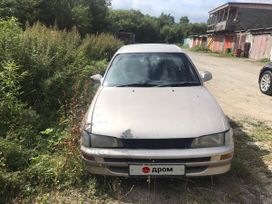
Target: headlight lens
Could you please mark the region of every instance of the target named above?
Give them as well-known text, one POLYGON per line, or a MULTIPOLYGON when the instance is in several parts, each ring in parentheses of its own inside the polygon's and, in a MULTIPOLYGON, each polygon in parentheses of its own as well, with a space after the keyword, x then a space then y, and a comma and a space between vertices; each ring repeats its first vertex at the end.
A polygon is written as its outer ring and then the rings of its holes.
POLYGON ((234 146, 233 135, 233 130, 231 127, 229 131, 225 133, 225 145, 228 146, 234 146))
POLYGON ((90 134, 85 130, 83 130, 81 136, 80 143, 81 145, 86 147, 90 147, 90 134))
POLYGON ((91 147, 98 148, 119 148, 123 147, 123 145, 120 139, 112 137, 96 135, 94 135, 92 133, 91 138, 91 147))
POLYGON ((224 146, 225 144, 225 133, 218 133, 220 134, 215 134, 201 137, 194 139, 191 146, 193 148, 198 148, 215 147, 224 146))

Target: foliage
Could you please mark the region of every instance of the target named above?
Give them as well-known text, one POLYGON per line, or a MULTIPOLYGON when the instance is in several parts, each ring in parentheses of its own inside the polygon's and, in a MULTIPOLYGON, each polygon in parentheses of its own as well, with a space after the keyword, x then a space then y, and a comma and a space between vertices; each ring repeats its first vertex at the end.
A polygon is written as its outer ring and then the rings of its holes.
POLYGON ((25 94, 23 94, 21 98, 41 114, 47 117, 54 117, 49 113, 56 112, 66 99, 72 95, 71 89, 80 69, 75 62, 78 54, 81 41, 79 34, 75 30, 71 32, 59 31, 55 28, 49 29, 39 23, 31 27, 27 27, 21 38, 21 55, 18 60, 20 65, 22 63, 22 70, 31 73, 31 77, 26 78, 22 84, 25 94))
POLYGON ((32 26, 35 22, 39 21, 43 23, 48 26, 52 26, 56 24, 60 29, 70 29, 75 26, 77 27, 82 35, 89 33, 101 32, 103 29, 105 24, 105 20, 110 2, 107 0, 83 0, 79 1, 75 0, 57 0, 59 1, 51 0, 0 0, 0 17, 6 18, 13 16, 19 19, 19 22, 25 25, 28 21, 32 26))
POLYGON ((20 175, 16 172, 7 172, 0 169, 0 203, 8 203, 8 202, 10 199, 11 198, 18 194, 18 193, 21 189, 21 185, 22 187, 24 185, 23 180, 20 175))
POLYGON ((17 98, 22 94, 20 82, 25 76, 27 72, 18 73, 20 67, 11 61, 4 61, 0 66, 0 119, 1 117, 0 126, 0 137, 4 138, 21 143, 25 145, 32 145, 36 138, 32 136, 34 136, 36 132, 38 116, 31 108, 28 108, 26 104, 22 102, 17 98))
POLYGON ((272 61, 268 58, 264 58, 259 60, 258 61, 258 62, 266 64, 270 63, 272 61))
POLYGON ((15 171, 22 170, 28 166, 30 157, 30 152, 19 145, 13 142, 8 141, 3 139, 0 139, 0 144, 2 163, 2 168, 4 167, 6 170, 11 171, 15 171))
POLYGON ((175 20, 174 17, 169 14, 166 14, 162 13, 158 18, 158 24, 160 28, 161 26, 161 28, 165 26, 170 26, 175 24, 175 20))
POLYGON ((186 16, 182 16, 180 19, 180 24, 189 24, 189 22, 190 22, 188 17, 186 16))
POLYGON ((13 18, 6 20, 0 20, 0 43, 1 47, 0 78, 0 185, 0 204, 18 195, 24 196, 36 194, 41 190, 49 189, 53 187, 62 188, 82 182, 82 176, 86 176, 78 151, 79 125, 87 106, 95 90, 89 79, 90 75, 104 72, 108 61, 116 50, 122 46, 122 42, 107 34, 87 36, 83 40, 75 29, 68 32, 64 30, 60 31, 55 27, 49 28, 39 23, 26 27, 24 31, 19 27, 19 23, 13 18))
POLYGON ((192 50, 190 51, 201 52, 209 52, 210 51, 206 46, 202 45, 197 45, 199 46, 195 46, 189 50, 192 50))
POLYGON ((0 17, 0 61, 2 64, 4 60, 10 60, 15 57, 19 54, 19 50, 17 45, 18 45, 20 40, 20 36, 22 32, 16 19, 15 18, 11 18, 7 21, 3 21, 0 17))
POLYGON ((169 14, 165 14, 163 13, 157 18, 142 14, 140 11, 132 10, 110 10, 108 20, 108 30, 111 32, 116 33, 120 31, 132 32, 136 34, 136 42, 143 42, 147 43, 154 42, 161 42, 170 43, 181 42, 182 38, 190 35, 194 35, 206 33, 206 24, 202 23, 189 23, 189 20, 187 16, 182 16, 179 23, 175 23, 174 17, 169 14))
POLYGON ((108 30, 113 33, 118 33, 119 31, 123 31, 135 33, 136 37, 136 42, 159 42, 159 29, 157 20, 153 17, 151 17, 148 15, 143 15, 140 11, 132 10, 127 11, 123 10, 110 10, 108 17, 108 30))
POLYGON ((83 41, 81 48, 84 54, 92 59, 97 60, 101 60, 105 59, 110 60, 116 51, 117 46, 118 47, 121 47, 123 43, 120 41, 115 39, 112 35, 108 34, 102 34, 98 36, 95 35, 87 36, 83 41))
POLYGON ((79 1, 75 0, 61 0, 57 1, 53 0, 22 0, 0 0, 0 17, 7 19, 8 17, 16 16, 24 28, 29 24, 33 25, 38 21, 50 27, 55 26, 63 30, 72 30, 75 26, 83 37, 87 34, 92 35, 96 35, 99 33, 109 33, 116 34, 120 31, 133 32, 136 36, 136 42, 142 43, 159 42, 174 43, 181 42, 182 38, 191 35, 206 34, 207 27, 205 23, 190 23, 190 22, 187 16, 182 16, 177 24, 175 18, 170 14, 161 13, 160 17, 153 17, 142 13, 136 10, 109 10, 110 0, 83 0, 79 1))

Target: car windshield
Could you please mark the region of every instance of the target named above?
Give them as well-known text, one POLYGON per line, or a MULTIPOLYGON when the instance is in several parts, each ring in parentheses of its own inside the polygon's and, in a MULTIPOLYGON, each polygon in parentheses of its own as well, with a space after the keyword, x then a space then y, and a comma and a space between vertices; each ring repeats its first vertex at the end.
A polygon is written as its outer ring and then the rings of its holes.
POLYGON ((197 86, 201 85, 200 81, 193 66, 190 61, 185 54, 179 53, 133 53, 129 54, 120 54, 116 56, 111 65, 105 77, 104 86, 109 87, 152 87, 154 86, 163 87, 172 86, 170 87, 181 86, 197 86))

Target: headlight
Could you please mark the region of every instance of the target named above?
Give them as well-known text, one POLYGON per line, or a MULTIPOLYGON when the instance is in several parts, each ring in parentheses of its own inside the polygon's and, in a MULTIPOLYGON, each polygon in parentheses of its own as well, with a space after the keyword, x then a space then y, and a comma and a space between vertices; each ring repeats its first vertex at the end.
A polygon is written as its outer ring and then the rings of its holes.
POLYGON ((225 145, 228 146, 234 146, 233 135, 233 130, 231 127, 229 131, 225 133, 225 145))
POLYGON ((112 137, 96 135, 91 134, 91 147, 98 148, 119 148, 123 147, 123 145, 120 139, 112 137))
POLYGON ((215 134, 201 137, 194 139, 191 145, 192 148, 200 148, 211 147, 215 147, 224 146, 225 144, 225 133, 218 133, 220 134, 215 134))
POLYGON ((85 123, 84 119, 80 129, 81 133, 80 143, 81 145, 86 147, 90 147, 90 137, 91 127, 91 123, 85 123))
POLYGON ((80 143, 81 145, 86 147, 90 147, 90 134, 85 130, 83 130, 81 136, 80 143))

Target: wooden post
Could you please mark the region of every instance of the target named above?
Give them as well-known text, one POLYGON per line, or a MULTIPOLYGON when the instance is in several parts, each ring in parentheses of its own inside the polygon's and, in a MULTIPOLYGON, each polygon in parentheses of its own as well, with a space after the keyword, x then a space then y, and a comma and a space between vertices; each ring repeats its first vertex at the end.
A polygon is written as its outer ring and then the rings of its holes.
POLYGON ((226 21, 230 20, 229 19, 230 13, 230 8, 232 7, 228 7, 228 12, 226 21))

